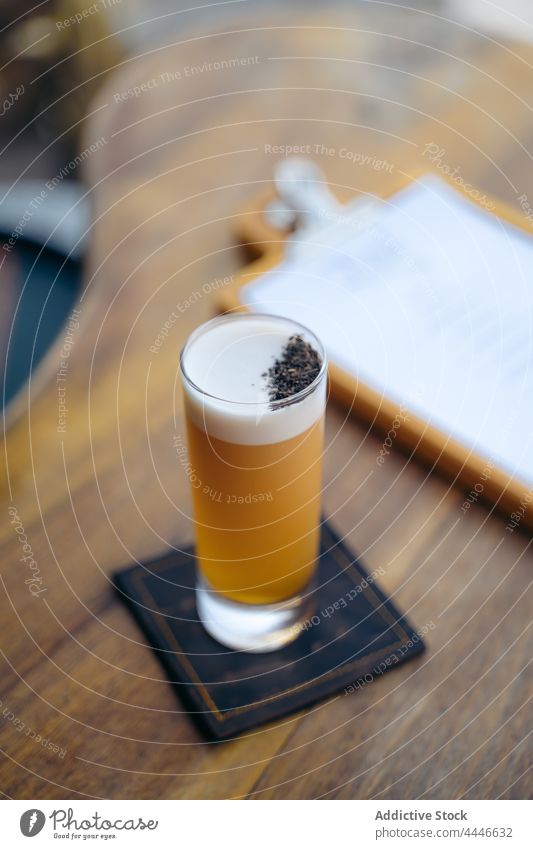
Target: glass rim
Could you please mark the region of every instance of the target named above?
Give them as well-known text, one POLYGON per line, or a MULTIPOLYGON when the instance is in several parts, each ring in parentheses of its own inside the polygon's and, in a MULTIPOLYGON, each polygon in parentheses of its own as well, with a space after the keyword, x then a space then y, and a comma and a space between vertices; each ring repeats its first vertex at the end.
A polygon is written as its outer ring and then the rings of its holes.
POLYGON ((327 371, 328 366, 326 353, 323 344, 313 331, 301 323, 288 317, 271 313, 260 313, 239 312, 232 314, 224 314, 204 322, 192 331, 180 352, 179 363, 181 372, 187 384, 203 396, 230 405, 237 405, 250 408, 262 408, 266 407, 270 410, 282 408, 299 402, 312 393, 320 384, 327 371), (228 321, 241 319, 271 319, 289 324, 311 337, 314 342, 322 361, 319 373, 308 386, 287 398, 262 401, 238 401, 218 396, 203 389, 194 382, 187 373, 184 362, 187 351, 196 338, 213 326, 228 321))

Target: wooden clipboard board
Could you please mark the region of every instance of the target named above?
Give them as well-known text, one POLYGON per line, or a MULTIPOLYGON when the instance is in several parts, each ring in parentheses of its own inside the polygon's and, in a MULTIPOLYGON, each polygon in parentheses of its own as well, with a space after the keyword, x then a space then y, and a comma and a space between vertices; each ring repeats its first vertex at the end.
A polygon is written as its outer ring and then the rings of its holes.
MULTIPOLYGON (((510 523, 514 513, 519 515, 518 528, 533 530, 533 489, 495 465, 487 476, 487 458, 468 450, 465 445, 447 436, 442 431, 408 411, 408 417, 395 432, 394 444, 411 453, 467 492, 472 491, 476 494, 475 501, 482 500, 496 510, 510 523)), ((269 203, 276 198, 275 190, 271 189, 258 197, 238 215, 237 235, 252 261, 228 284, 216 292, 216 305, 220 312, 247 310, 240 300, 240 289, 284 260, 284 245, 290 231, 276 229, 268 224, 264 213, 269 203)), ((333 363, 329 364, 330 396, 348 409, 357 419, 383 433, 388 433, 400 406, 333 363)), ((494 207, 490 212, 478 203, 485 214, 495 215, 521 229, 533 238, 523 215, 517 210, 491 197, 494 207)), ((385 199, 391 197, 414 181, 431 172, 427 169, 413 175, 391 178, 387 191, 379 195, 385 199)), ((438 173, 457 193, 462 194, 461 189, 449 179, 438 173)), ((476 204, 475 200, 468 196, 468 202, 476 204)))

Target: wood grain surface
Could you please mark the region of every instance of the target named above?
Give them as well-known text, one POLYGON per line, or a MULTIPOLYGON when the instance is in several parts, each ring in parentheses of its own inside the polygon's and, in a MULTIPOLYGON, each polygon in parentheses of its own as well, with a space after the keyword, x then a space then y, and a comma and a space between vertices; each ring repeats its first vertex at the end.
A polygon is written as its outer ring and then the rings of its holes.
POLYGON ((427 654, 350 695, 342 695, 229 743, 208 745, 187 717, 137 626, 111 591, 109 576, 119 565, 192 542, 188 481, 172 442, 184 430, 177 372, 179 350, 189 331, 213 313, 214 291, 242 266, 243 258, 235 242, 242 208, 268 186, 276 157, 267 145, 324 145, 336 152, 316 157, 340 195, 384 190, 391 173, 421 168, 427 144, 439 144, 443 164, 515 207, 523 194, 533 199, 531 96, 533 48, 487 38, 424 13, 376 9, 328 17, 244 19, 218 33, 197 32, 121 65, 106 83, 84 128, 85 145, 103 136, 106 143, 85 162, 93 206, 92 245, 77 329, 62 334, 45 364, 48 386, 32 401, 31 384, 20 400, 22 414, 5 435, 1 496, 1 738, 0 789, 5 796, 19 798, 520 798, 531 793, 528 701, 531 693, 528 591, 532 560, 529 537, 476 504, 463 511, 466 495, 396 451, 376 465, 382 440, 332 405, 328 412, 323 509, 370 569, 383 568, 381 583, 419 628, 432 623, 427 654), (340 153, 344 148, 386 162, 388 166, 356 165, 340 153), (58 386, 64 386, 67 409, 64 430, 58 432, 58 386), (62 360, 66 361, 64 384, 56 382, 62 360), (40 578, 36 597, 26 580, 40 578))

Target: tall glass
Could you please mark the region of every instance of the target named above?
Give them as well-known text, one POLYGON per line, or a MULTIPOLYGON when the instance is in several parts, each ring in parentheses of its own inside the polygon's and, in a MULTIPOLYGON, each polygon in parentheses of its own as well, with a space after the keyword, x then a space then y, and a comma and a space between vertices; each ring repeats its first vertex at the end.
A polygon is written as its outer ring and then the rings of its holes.
POLYGON ((319 545, 320 505, 324 416, 326 397, 327 373, 325 352, 319 340, 306 327, 283 317, 240 313, 215 319, 199 327, 190 337, 181 354, 180 366, 184 393, 188 451, 188 474, 192 489, 198 570, 196 590, 197 610, 203 625, 212 636, 229 648, 257 652, 271 651, 289 642, 299 634, 301 623, 313 613, 313 592, 319 545), (272 400, 265 390, 268 370, 290 338, 303 339, 318 355, 318 372, 311 383, 288 397, 272 400))

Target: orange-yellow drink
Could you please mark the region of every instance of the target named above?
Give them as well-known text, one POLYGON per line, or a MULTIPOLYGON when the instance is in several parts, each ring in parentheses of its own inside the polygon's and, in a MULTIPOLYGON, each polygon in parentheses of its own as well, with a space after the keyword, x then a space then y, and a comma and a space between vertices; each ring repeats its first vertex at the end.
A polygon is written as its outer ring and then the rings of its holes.
POLYGON ((182 354, 181 365, 185 399, 188 452, 187 467, 192 489, 198 567, 197 604, 199 615, 208 631, 227 646, 252 651, 268 651, 296 637, 300 620, 309 613, 318 552, 322 454, 326 382, 325 355, 319 342, 306 328, 281 317, 238 314, 206 323, 191 336, 182 354))

